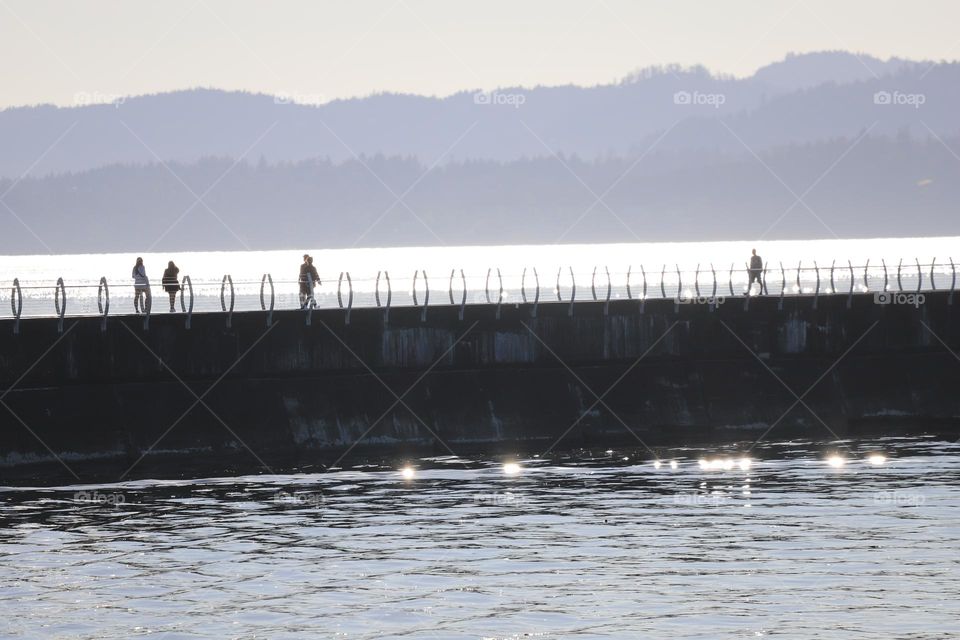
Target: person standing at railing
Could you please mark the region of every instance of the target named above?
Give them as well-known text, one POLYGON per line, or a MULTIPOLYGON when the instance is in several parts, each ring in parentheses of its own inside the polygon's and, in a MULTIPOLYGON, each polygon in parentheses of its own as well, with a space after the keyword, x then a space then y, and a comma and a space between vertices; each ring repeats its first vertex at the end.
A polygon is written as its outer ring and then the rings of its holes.
POLYGON ((164 272, 162 278, 162 285, 169 297, 170 307, 170 312, 175 312, 175 303, 177 293, 182 290, 178 279, 179 269, 173 261, 169 261, 168 266, 164 272))
POLYGON ((311 289, 308 275, 310 266, 309 261, 310 256, 308 254, 304 254, 302 264, 300 265, 298 281, 299 285, 299 290, 300 308, 305 309, 311 294, 311 289))
POLYGON ((756 281, 760 286, 760 293, 765 294, 767 293, 765 285, 762 278, 763 264, 762 258, 757 254, 756 249, 753 249, 749 264, 748 273, 749 278, 747 292, 745 293, 749 294, 752 288, 752 284, 756 281))
POLYGON ((308 302, 311 306, 316 307, 316 303, 314 291, 316 286, 317 286, 321 283, 318 271, 314 265, 312 256, 307 256, 307 273, 309 274, 308 281, 308 302))
POLYGON ((134 305, 136 313, 148 313, 151 305, 151 299, 150 284, 145 269, 144 263, 142 257, 137 257, 135 266, 132 271, 132 277, 134 281, 134 305))

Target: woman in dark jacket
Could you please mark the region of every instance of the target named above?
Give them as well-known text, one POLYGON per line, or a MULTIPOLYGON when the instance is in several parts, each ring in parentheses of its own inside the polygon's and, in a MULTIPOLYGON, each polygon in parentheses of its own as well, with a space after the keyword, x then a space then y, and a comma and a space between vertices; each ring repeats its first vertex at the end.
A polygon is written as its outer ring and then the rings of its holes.
POLYGON ((162 277, 162 286, 169 296, 170 306, 170 312, 175 312, 175 302, 177 293, 181 290, 178 278, 179 270, 176 266, 173 261, 170 261, 162 277))

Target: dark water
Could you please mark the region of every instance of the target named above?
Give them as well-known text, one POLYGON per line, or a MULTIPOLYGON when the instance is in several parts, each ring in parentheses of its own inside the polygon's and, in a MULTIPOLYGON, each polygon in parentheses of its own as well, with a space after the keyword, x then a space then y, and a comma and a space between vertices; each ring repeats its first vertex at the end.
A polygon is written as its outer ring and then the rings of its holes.
POLYGON ((730 468, 703 469, 697 461, 723 452, 677 451, 656 469, 648 458, 623 451, 571 455, 555 461, 520 460, 520 473, 506 474, 502 461, 420 460, 413 480, 391 467, 320 474, 139 482, 103 486, 0 490, 0 637, 317 638, 758 638, 943 638, 960 636, 960 445, 931 440, 902 439, 827 445, 794 442, 767 445, 752 452, 752 466, 742 470, 735 454, 730 468), (844 467, 832 467, 824 458, 833 450, 847 456, 844 467), (875 465, 866 456, 881 450, 888 459, 875 465))

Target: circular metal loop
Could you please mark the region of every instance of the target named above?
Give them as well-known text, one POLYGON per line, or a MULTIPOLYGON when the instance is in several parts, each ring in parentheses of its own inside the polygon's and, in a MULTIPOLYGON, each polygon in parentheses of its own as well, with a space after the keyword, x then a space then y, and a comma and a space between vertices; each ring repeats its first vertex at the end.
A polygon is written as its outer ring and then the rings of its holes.
POLYGON ((270 287, 270 311, 273 311, 274 307, 275 296, 274 285, 271 274, 266 273, 262 276, 259 296, 260 300, 261 310, 267 310, 265 298, 265 288, 268 283, 270 287))
POLYGON ((59 319, 63 320, 66 310, 66 295, 64 282, 62 277, 59 277, 55 287, 55 294, 54 298, 57 315, 59 319))
POLYGON ((235 300, 235 295, 233 283, 231 275, 227 274, 222 278, 220 297, 222 311, 233 313, 235 300), (226 302, 225 295, 226 289, 229 284, 230 301, 229 308, 226 302))
POLYGON ((106 277, 101 277, 98 288, 98 294, 97 298, 98 302, 98 309, 100 314, 105 317, 108 315, 110 301, 108 283, 106 277))
POLYGON ((22 293, 20 284, 18 278, 14 278, 11 290, 11 308, 13 316, 16 320, 20 319, 22 312, 22 293))

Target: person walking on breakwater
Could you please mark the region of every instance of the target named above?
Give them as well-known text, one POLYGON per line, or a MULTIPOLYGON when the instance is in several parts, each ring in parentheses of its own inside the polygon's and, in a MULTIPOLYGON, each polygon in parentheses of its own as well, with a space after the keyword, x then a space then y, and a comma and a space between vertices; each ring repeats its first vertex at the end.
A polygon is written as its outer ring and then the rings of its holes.
POLYGON ((748 286, 746 293, 749 294, 752 288, 752 284, 756 281, 760 286, 760 293, 763 294, 767 293, 762 277, 763 261, 761 257, 757 254, 756 249, 753 249, 749 265, 748 273, 749 277, 748 286))
POLYGON ((132 277, 134 281, 134 305, 136 313, 148 313, 151 303, 151 297, 150 284, 145 269, 144 263, 142 257, 138 257, 132 271, 132 277))
POLYGON ((304 254, 304 261, 301 265, 299 274, 300 304, 300 309, 306 309, 308 305, 316 307, 316 302, 314 296, 314 288, 321 283, 318 271, 313 264, 313 258, 307 254, 304 254))
POLYGON ((181 289, 178 277, 179 269, 173 261, 169 261, 168 266, 165 270, 162 277, 162 285, 169 297, 170 307, 170 312, 175 312, 175 303, 177 294, 181 289))

